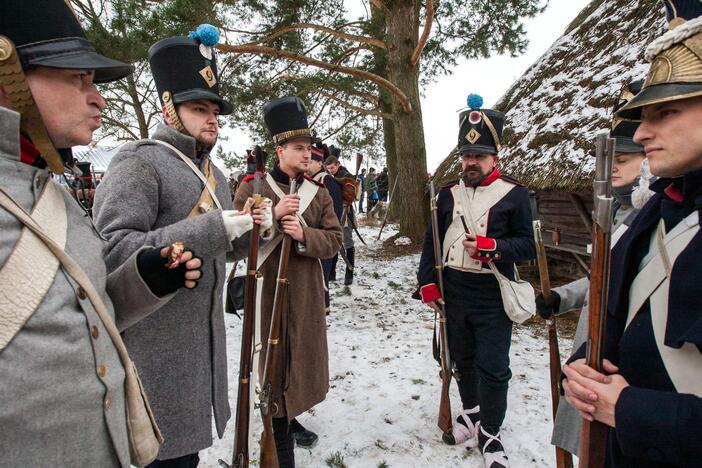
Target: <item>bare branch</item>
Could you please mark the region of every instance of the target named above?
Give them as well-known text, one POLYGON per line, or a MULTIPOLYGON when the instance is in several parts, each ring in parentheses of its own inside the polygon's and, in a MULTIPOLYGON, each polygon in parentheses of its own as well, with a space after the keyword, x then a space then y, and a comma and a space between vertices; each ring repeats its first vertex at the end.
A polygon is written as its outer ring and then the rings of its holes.
POLYGON ((275 39, 289 32, 300 29, 311 29, 327 33, 332 36, 381 48, 386 50, 386 44, 382 41, 376 38, 346 33, 332 28, 312 23, 296 23, 281 28, 274 31, 265 37, 242 45, 258 45, 270 42, 275 39))
POLYGON ((334 95, 321 90, 316 91, 321 95, 333 100, 342 106, 348 109, 359 113, 364 115, 368 115, 380 117, 386 119, 393 120, 392 114, 385 113, 381 111, 368 109, 352 104, 334 95))
POLYGON ((138 140, 142 138, 133 132, 130 126, 119 120, 117 120, 103 114, 101 117, 102 121, 110 126, 118 128, 128 134, 134 140, 138 140))
POLYGON ((412 66, 416 66, 418 62, 422 52, 425 46, 430 34, 434 16, 434 7, 433 0, 426 0, 426 15, 424 27, 422 34, 414 51, 411 58, 411 62, 412 66))
POLYGON ((339 133, 346 127, 360 118, 362 116, 359 114, 354 114, 341 125, 337 128, 331 133, 320 139, 325 140, 326 140, 339 133))
POLYGON ((346 74, 370 81, 384 88, 397 98, 403 110, 408 113, 412 112, 412 106, 404 92, 388 80, 373 73, 358 69, 336 64, 332 64, 319 60, 301 55, 264 46, 219 44, 215 47, 222 51, 237 54, 244 54, 246 53, 271 56, 299 62, 308 65, 328 70, 346 74))

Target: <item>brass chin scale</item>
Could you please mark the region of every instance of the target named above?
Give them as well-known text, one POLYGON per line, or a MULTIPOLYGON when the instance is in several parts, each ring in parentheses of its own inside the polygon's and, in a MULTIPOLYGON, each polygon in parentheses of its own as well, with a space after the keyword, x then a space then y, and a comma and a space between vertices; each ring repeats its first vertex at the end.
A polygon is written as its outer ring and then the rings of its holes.
POLYGON ((39 151, 42 157, 48 164, 50 170, 56 174, 63 174, 65 169, 63 160, 52 142, 33 98, 13 42, 7 36, 0 35, 0 80, 5 92, 11 103, 13 110, 21 114, 21 129, 28 136, 39 151))

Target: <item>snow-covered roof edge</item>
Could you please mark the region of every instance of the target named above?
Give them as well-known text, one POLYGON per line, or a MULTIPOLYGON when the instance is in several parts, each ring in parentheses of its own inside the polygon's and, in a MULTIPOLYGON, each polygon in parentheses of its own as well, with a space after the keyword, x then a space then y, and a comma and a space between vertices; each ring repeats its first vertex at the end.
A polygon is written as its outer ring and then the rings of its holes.
MULTIPOLYGON (((495 106, 507 114, 500 165, 502 171, 526 183, 533 189, 578 191, 590 187, 595 160, 589 156, 597 133, 610 127, 610 112, 620 88, 627 82, 643 78, 648 68, 643 58, 644 48, 665 29, 665 15, 657 0, 594 0, 582 11, 561 36, 508 90, 495 106)), ((461 173, 457 154, 454 150, 438 167, 435 177, 440 183, 455 178, 461 173)))

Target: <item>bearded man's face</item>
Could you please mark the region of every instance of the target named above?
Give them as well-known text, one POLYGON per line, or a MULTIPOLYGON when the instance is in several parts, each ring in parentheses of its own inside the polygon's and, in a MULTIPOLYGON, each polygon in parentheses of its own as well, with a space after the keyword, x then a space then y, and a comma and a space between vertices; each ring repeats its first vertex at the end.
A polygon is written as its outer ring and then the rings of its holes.
POLYGON ((463 172, 463 180, 466 185, 474 187, 479 185, 495 168, 498 158, 496 154, 487 154, 463 153, 461 156, 461 161, 463 172))

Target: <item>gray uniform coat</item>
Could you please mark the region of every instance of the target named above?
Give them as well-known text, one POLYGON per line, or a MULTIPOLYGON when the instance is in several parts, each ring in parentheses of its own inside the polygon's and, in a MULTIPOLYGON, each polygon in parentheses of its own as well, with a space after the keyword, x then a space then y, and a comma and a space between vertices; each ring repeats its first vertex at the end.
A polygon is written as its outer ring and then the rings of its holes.
MULTIPOLYGON (((107 467, 130 467, 124 401, 124 371, 116 351, 98 315, 73 280, 59 269, 47 293, 33 314, 0 354, 0 467, 78 466, 107 467)), ((85 213, 66 191, 63 190, 68 225, 65 250, 82 268, 92 281, 111 314, 122 313, 131 320, 137 320, 167 301, 172 295, 160 299, 154 296, 139 276, 134 255, 128 256, 108 276, 103 258, 104 242, 85 213)), ((31 213, 46 184, 53 183, 49 171, 20 162, 19 114, 0 107, 0 186, 27 211, 31 213)), ((15 217, 0 208, 0 268, 4 267, 24 228, 15 217)), ((0 327, 9 327, 3 320, 0 313, 0 327)))
MULTIPOLYGON (((560 297, 559 314, 574 310, 581 310, 577 326, 571 355, 580 348, 587 338, 588 320, 588 312, 589 280, 586 276, 565 285, 553 289, 560 297)), ((562 397, 559 402, 551 443, 573 454, 578 455, 582 419, 577 411, 562 397)), ((612 229, 613 233, 622 226, 629 226, 638 211, 630 207, 620 207, 615 214, 612 229)))
MULTIPOLYGON (((147 140, 125 144, 114 157, 96 193, 94 208, 96 224, 109 242, 106 260, 108 268, 113 269, 145 244, 167 245, 180 240, 203 261, 202 276, 195 290, 181 289, 167 306, 141 321, 121 321, 123 336, 128 350, 137 367, 165 442, 158 455, 158 459, 169 459, 197 452, 212 445, 212 409, 218 433, 221 438, 231 413, 228 401, 227 366, 222 294, 227 254, 233 247, 227 236, 220 210, 216 209, 199 216, 186 219, 201 194, 203 184, 191 170, 171 149, 147 140)), ((159 125, 153 136, 174 146, 191 158, 196 156, 196 143, 194 139, 164 125, 159 125)), ((224 209, 232 209, 230 190, 224 175, 215 168, 217 184, 216 194, 224 209)), ((240 256, 244 255, 249 240, 247 236, 237 239, 236 245, 241 247, 240 256)))

